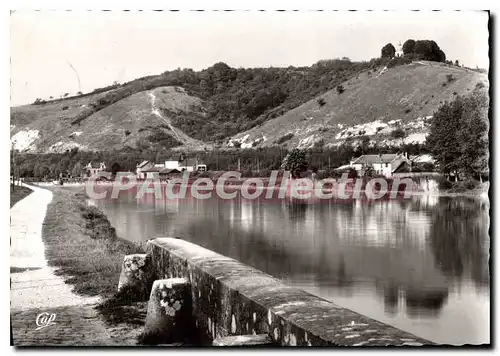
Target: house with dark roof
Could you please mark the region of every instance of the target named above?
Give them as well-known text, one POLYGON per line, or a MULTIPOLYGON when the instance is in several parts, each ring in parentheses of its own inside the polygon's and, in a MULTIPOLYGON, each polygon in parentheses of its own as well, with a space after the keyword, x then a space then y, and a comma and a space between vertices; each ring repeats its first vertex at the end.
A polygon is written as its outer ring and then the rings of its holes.
POLYGON ((363 155, 355 159, 350 162, 350 167, 354 168, 362 176, 369 169, 373 169, 378 174, 390 177, 395 173, 411 169, 411 163, 406 153, 402 154, 389 154, 367 155, 363 155))

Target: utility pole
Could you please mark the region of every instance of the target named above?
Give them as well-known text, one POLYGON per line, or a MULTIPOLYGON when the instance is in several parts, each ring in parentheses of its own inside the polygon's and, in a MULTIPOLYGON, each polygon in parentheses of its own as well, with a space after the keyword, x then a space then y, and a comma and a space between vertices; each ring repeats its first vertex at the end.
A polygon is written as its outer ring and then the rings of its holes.
POLYGON ((218 148, 216 148, 216 161, 217 171, 219 171, 219 161, 218 148))
POLYGON ((330 155, 328 158, 328 171, 330 171, 330 155))
POLYGON ((15 182, 16 184, 15 177, 16 161, 15 152, 15 148, 13 143, 11 144, 12 158, 12 163, 13 168, 12 172, 13 186, 13 190, 15 190, 15 182))
POLYGON ((238 171, 241 171, 241 162, 239 156, 238 159, 238 171))

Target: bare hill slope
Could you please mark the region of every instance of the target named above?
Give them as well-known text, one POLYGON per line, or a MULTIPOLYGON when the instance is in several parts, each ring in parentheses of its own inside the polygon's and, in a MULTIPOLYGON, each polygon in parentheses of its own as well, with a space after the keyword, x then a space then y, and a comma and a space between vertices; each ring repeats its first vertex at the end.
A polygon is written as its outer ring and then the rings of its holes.
POLYGON ((488 85, 487 75, 463 68, 432 62, 415 62, 408 65, 403 65, 378 71, 366 71, 343 83, 344 91, 332 90, 255 128, 236 135, 230 140, 228 145, 245 147, 268 146, 280 144, 289 147, 311 147, 315 145, 335 145, 349 138, 367 136, 376 141, 391 142, 390 133, 399 125, 407 131, 406 143, 424 141, 427 130, 427 120, 440 105, 458 95, 466 95, 480 82, 488 85), (317 102, 321 98, 325 101, 322 106, 317 102))
POLYGON ((27 152, 62 152, 77 147, 83 150, 93 150, 120 149, 125 147, 150 146, 156 145, 169 148, 180 146, 190 149, 202 149, 208 146, 197 140, 191 138, 178 129, 172 126, 168 117, 163 112, 196 113, 201 116, 204 111, 204 103, 200 98, 189 96, 181 87, 160 87, 155 89, 138 92, 122 99, 93 113, 80 116, 85 118, 76 123, 74 119, 87 110, 90 102, 94 102, 98 98, 92 97, 62 101, 57 103, 49 103, 42 105, 30 105, 13 108, 11 120, 11 140, 17 149, 27 152))

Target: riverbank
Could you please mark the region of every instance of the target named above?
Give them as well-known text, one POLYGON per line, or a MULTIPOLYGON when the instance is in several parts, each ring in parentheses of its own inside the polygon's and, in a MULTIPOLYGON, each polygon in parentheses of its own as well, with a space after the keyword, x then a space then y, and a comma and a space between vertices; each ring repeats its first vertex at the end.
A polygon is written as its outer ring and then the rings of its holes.
MULTIPOLYGON (((485 182, 472 189, 458 189, 454 188, 439 190, 440 189, 424 190, 412 190, 406 194, 407 197, 414 196, 420 196, 424 195, 428 196, 445 197, 465 197, 488 198, 489 182, 485 182)), ((275 182, 273 186, 269 186, 269 178, 254 177, 246 179, 259 179, 262 183, 261 191, 266 191, 271 190, 284 193, 289 189, 286 184, 282 186, 280 181, 275 182)), ((101 192, 106 189, 118 187, 123 188, 122 183, 110 181, 108 182, 98 182, 92 182, 96 192, 101 192)), ((239 180, 235 179, 229 179, 225 181, 224 187, 230 191, 228 192, 239 191, 243 188, 244 179, 239 180)), ((313 185, 311 192, 314 196, 320 193, 325 194, 336 193, 338 188, 329 183, 320 188, 313 185)), ((87 183, 67 183, 62 187, 72 188, 81 187, 83 191, 87 187, 87 183)), ((146 183, 145 181, 137 181, 127 190, 136 190, 142 185, 146 183)), ((51 188, 60 187, 49 183, 34 183, 40 186, 51 188)), ((172 184, 161 180, 160 185, 164 191, 167 185, 172 184)), ((192 181, 187 181, 188 192, 191 192, 192 181)), ((364 186, 359 190, 359 194, 366 194, 364 186)), ((352 195, 352 188, 348 188, 345 194, 352 195)), ((182 183, 176 182, 175 185, 179 189, 182 183)), ((149 187, 153 188, 153 182, 149 182, 149 187)), ((214 181, 214 188, 217 182, 218 181, 214 181)), ((391 189, 388 190, 392 193, 391 189)))
POLYGON ((32 190, 27 187, 23 186, 16 186, 14 187, 11 183, 10 186, 10 208, 11 208, 19 201, 26 197, 33 192, 32 191, 32 190))
POLYGON ((74 291, 79 294, 91 296, 97 295, 108 297, 116 291, 117 285, 117 279, 121 270, 121 263, 124 255, 143 252, 142 248, 124 240, 118 238, 115 231, 103 213, 94 206, 86 207, 85 195, 62 188, 51 188, 53 199, 48 207, 42 234, 46 249, 46 255, 49 265, 58 268, 58 273, 66 278, 67 283, 74 285, 74 291))

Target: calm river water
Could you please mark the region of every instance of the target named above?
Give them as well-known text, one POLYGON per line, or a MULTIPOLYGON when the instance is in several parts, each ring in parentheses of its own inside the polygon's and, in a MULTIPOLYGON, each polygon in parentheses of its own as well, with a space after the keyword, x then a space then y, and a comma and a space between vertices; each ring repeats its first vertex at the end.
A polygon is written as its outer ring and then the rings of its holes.
POLYGON ((325 201, 313 204, 300 204, 283 201, 246 200, 239 198, 229 200, 209 199, 155 200, 150 194, 139 200, 135 195, 122 192, 119 199, 95 202, 107 215, 120 237, 133 241, 141 241, 160 236, 177 236, 238 260, 282 279, 286 282, 360 313, 438 343, 459 344, 489 343, 490 324, 489 255, 489 205, 483 200, 470 198, 423 196, 394 201, 325 201))

